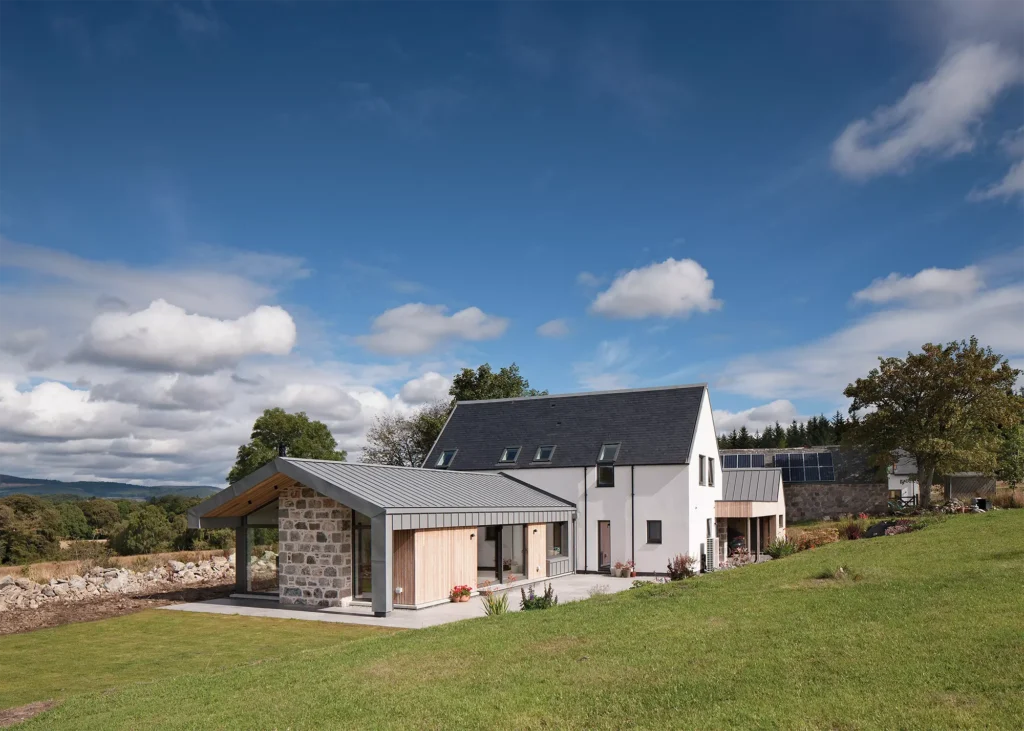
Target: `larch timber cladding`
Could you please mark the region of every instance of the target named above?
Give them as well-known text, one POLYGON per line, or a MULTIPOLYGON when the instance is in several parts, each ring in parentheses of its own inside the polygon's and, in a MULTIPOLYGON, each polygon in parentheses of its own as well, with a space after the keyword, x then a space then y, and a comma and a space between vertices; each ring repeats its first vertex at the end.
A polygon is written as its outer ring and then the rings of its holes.
POLYGON ((296 486, 281 489, 279 500, 279 599, 282 604, 322 606, 339 606, 349 602, 352 592, 352 513, 351 509, 306 487, 296 486))

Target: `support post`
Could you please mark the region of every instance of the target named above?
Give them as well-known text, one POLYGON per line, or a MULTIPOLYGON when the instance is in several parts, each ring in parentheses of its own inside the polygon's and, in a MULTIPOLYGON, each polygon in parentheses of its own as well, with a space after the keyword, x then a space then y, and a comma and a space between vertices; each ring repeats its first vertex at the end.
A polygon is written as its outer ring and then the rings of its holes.
POLYGON ((235 528, 235 562, 236 584, 235 589, 236 593, 248 593, 249 556, 248 533, 247 527, 244 517, 241 525, 235 528))
POLYGON ((495 555, 495 562, 496 582, 500 584, 503 582, 503 557, 502 553, 503 531, 503 526, 499 524, 496 528, 495 555))
POLYGON ((375 617, 388 617, 393 610, 393 578, 392 574, 393 556, 393 537, 390 516, 384 513, 371 517, 371 579, 372 607, 375 617))

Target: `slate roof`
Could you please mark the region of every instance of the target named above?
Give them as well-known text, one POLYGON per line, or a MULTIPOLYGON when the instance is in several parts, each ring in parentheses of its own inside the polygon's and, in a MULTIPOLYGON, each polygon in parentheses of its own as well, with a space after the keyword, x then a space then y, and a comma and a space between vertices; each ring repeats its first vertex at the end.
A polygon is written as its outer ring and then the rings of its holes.
POLYGON ((723 496, 722 501, 761 502, 774 502, 778 500, 782 477, 781 469, 775 468, 753 468, 751 469, 734 469, 722 470, 721 475, 723 483, 723 496))
POLYGON ((615 465, 687 464, 706 384, 511 399, 459 402, 423 465, 433 469, 442 451, 457 449, 449 468, 457 470, 514 470, 555 467, 594 466, 603 442, 621 442, 615 465), (533 462, 537 447, 554 444, 555 450, 550 462, 533 462), (505 447, 522 447, 515 464, 498 463, 505 447))
POLYGON ((434 512, 449 510, 473 510, 496 511, 519 510, 574 510, 576 505, 506 475, 433 470, 283 457, 278 457, 258 470, 189 510, 189 517, 197 519, 279 473, 283 473, 308 487, 368 514, 371 507, 373 513, 434 512))

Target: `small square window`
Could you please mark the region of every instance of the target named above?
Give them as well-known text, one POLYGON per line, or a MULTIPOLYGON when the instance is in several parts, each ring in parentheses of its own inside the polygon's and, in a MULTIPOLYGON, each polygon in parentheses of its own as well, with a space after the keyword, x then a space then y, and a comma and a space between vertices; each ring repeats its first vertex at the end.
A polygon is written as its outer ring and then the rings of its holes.
POLYGON ((498 526, 492 525, 485 527, 485 535, 484 540, 492 542, 496 541, 498 537, 498 526))
POLYGON ((435 465, 438 468, 448 468, 450 465, 455 455, 457 450, 446 450, 441 453, 435 465))
POLYGON ((602 445, 597 461, 600 463, 610 463, 616 460, 620 445, 620 443, 606 443, 602 445))
POLYGON ((539 446, 533 460, 537 462, 551 462, 555 446, 551 445, 539 446))
POLYGON ((503 451, 499 460, 502 463, 512 463, 516 462, 518 455, 520 451, 520 447, 506 447, 503 451))
POLYGON ((662 521, 658 520, 647 520, 647 543, 652 544, 662 544, 662 521))
POLYGON ((597 473, 597 487, 614 487, 615 483, 614 472, 614 466, 610 465, 599 465, 597 473))

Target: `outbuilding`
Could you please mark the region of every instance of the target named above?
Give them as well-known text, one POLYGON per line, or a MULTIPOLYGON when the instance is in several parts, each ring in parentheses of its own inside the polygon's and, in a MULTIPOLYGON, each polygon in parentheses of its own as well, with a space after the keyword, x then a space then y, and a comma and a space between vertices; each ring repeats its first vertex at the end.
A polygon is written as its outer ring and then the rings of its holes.
POLYGON ((733 550, 741 547, 747 549, 755 560, 759 558, 771 542, 778 538, 784 537, 786 524, 782 472, 780 468, 723 469, 723 498, 716 502, 716 515, 719 534, 717 559, 720 565, 727 561, 733 550))

